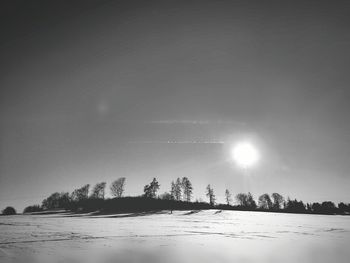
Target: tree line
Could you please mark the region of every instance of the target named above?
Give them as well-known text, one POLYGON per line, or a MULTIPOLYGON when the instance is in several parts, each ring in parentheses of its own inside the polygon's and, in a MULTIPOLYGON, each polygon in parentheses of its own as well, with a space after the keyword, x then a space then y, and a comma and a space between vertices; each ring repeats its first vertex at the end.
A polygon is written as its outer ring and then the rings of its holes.
MULTIPOLYGON (((225 204, 217 204, 213 188, 210 184, 206 186, 205 193, 209 202, 196 201, 192 203, 193 193, 193 187, 191 181, 186 177, 178 178, 171 182, 169 191, 161 194, 157 194, 161 186, 155 177, 150 183, 145 185, 143 189, 143 195, 135 197, 124 197, 126 181, 126 177, 121 177, 111 183, 109 187, 109 191, 113 198, 105 198, 107 185, 106 182, 100 182, 91 187, 90 184, 86 184, 70 192, 55 192, 43 200, 41 205, 35 205, 29 206, 24 209, 23 213, 37 212, 55 209, 64 209, 72 211, 81 211, 85 212, 98 210, 102 212, 120 212, 166 209, 208 209, 213 208, 233 210, 262 211, 301 213, 332 214, 350 214, 350 204, 340 203, 337 205, 330 201, 326 201, 321 203, 305 203, 301 200, 285 198, 279 193, 265 194, 260 195, 256 201, 251 193, 239 193, 233 197, 230 191, 227 188, 224 193, 225 197, 225 204)), ((3 214, 15 213, 15 210, 8 207, 3 210, 3 214)))

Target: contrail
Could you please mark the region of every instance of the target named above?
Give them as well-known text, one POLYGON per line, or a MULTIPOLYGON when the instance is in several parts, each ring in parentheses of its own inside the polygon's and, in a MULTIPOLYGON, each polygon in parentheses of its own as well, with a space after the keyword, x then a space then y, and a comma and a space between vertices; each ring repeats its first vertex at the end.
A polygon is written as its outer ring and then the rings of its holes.
POLYGON ((216 125, 225 124, 244 125, 247 123, 235 121, 231 121, 217 120, 216 121, 210 120, 155 120, 153 121, 145 121, 145 123, 160 124, 184 124, 199 125, 203 125, 218 124, 216 125))
POLYGON ((177 140, 146 140, 144 141, 129 141, 129 143, 142 144, 223 144, 227 143, 225 141, 215 140, 183 140, 185 141, 177 140))

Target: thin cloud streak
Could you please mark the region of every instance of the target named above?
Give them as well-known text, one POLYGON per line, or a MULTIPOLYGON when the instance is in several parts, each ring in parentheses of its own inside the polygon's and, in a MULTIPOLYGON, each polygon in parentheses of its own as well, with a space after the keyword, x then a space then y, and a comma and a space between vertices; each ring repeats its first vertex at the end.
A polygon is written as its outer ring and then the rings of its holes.
POLYGON ((225 144, 228 142, 217 140, 195 140, 181 141, 173 140, 161 141, 163 140, 156 141, 158 140, 152 140, 148 141, 130 141, 127 143, 142 144, 225 144))
POLYGON ((227 124, 231 124, 244 126, 247 124, 243 122, 233 121, 229 121, 219 120, 215 121, 209 120, 156 120, 154 121, 150 121, 145 123, 160 124, 182 124, 201 125, 205 125, 216 124, 220 125, 223 124, 223 125, 227 124))

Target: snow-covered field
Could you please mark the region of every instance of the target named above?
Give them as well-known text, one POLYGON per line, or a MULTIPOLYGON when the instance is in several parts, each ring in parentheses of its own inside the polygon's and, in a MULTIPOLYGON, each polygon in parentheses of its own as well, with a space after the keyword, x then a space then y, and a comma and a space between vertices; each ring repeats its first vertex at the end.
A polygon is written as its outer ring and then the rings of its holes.
POLYGON ((170 263, 175 262, 294 262, 349 262, 350 254, 350 216, 305 215, 251 212, 207 210, 205 211, 175 211, 172 215, 167 211, 158 213, 104 216, 39 215, 24 215, 0 217, 0 262, 99 262, 103 263, 116 262, 170 263))

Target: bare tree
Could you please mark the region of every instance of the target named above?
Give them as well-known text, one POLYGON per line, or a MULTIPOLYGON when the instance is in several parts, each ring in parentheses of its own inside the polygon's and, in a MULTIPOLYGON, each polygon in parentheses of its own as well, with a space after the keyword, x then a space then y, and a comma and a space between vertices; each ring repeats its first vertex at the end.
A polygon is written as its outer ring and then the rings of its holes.
POLYGON ((175 183, 173 181, 171 184, 171 195, 174 201, 175 200, 180 201, 181 199, 182 193, 181 189, 182 185, 181 179, 179 178, 178 177, 175 183))
POLYGON ((270 196, 272 196, 273 202, 273 209, 278 210, 282 208, 284 203, 285 203, 284 197, 281 195, 277 193, 274 193, 270 196))
POLYGON ((243 193, 238 193, 240 194, 237 194, 235 198, 239 206, 246 207, 248 203, 247 199, 248 200, 247 194, 243 193))
POLYGON ((268 210, 272 208, 273 206, 271 199, 269 195, 270 194, 264 193, 266 194, 261 195, 258 200, 259 207, 262 209, 264 209, 268 210))
POLYGON ((47 198, 42 201, 42 208, 45 209, 66 208, 67 209, 71 200, 71 199, 68 192, 64 192, 60 193, 56 192, 52 194, 47 198))
POLYGON ((93 187, 92 192, 90 197, 93 199, 104 199, 105 193, 106 182, 100 182, 102 183, 98 183, 93 187))
POLYGON ((247 200, 248 204, 247 202, 247 207, 251 209, 255 209, 257 206, 255 201, 251 193, 249 192, 248 192, 247 196, 247 200))
POLYGON ((176 200, 176 186, 173 180, 171 183, 171 191, 170 189, 171 200, 176 200))
POLYGON ((256 203, 251 193, 249 192, 248 194, 242 193, 240 193, 236 195, 236 199, 240 206, 247 208, 254 209, 256 208, 256 203))
POLYGON ((160 186, 157 180, 155 179, 157 178, 153 178, 152 182, 148 185, 144 186, 144 195, 145 197, 154 198, 156 197, 156 192, 159 190, 160 186))
POLYGON ((206 195, 209 199, 210 205, 212 205, 212 207, 215 203, 215 197, 213 188, 212 188, 209 183, 206 188, 206 195))
POLYGON ((118 197, 118 198, 122 197, 122 196, 124 192, 125 183, 126 179, 125 177, 121 177, 116 180, 111 184, 110 189, 112 196, 118 197))
POLYGON ((74 190, 71 195, 71 199, 76 202, 79 201, 83 200, 88 199, 89 189, 90 185, 88 183, 80 188, 74 190))
POLYGON ((182 189, 183 187, 183 192, 184 200, 188 202, 192 201, 191 200, 192 195, 193 191, 193 189, 192 185, 190 181, 187 177, 183 177, 181 183, 182 189))
POLYGON ((45 209, 54 209, 59 207, 60 192, 55 192, 48 197, 42 201, 42 207, 45 209))
POLYGON ((230 205, 232 201, 231 193, 230 193, 228 189, 226 189, 225 192, 225 197, 227 205, 230 205))

